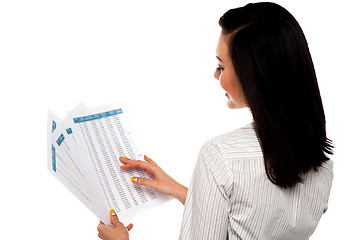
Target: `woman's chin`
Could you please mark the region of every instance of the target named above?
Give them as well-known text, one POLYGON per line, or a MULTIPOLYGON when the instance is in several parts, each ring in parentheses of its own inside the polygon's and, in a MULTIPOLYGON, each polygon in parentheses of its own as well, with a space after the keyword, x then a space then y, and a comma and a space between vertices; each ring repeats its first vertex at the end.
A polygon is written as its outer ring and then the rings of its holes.
POLYGON ((234 103, 229 100, 228 99, 227 104, 228 108, 233 109, 235 109, 236 108, 234 104, 234 103))

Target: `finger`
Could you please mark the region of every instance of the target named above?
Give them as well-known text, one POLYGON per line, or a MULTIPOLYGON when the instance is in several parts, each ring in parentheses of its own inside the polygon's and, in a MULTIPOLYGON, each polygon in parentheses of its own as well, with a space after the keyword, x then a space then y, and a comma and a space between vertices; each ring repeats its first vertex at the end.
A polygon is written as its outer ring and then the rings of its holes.
POLYGON ((122 163, 127 164, 132 163, 140 160, 136 160, 130 159, 125 156, 120 156, 119 159, 122 163))
POLYGON ((119 222, 119 221, 118 217, 114 209, 111 209, 110 212, 110 218, 111 222, 115 227, 120 225, 123 223, 119 222))
POLYGON ((148 162, 152 164, 157 165, 153 160, 148 157, 149 156, 144 155, 144 159, 148 162))
POLYGON ((122 166, 121 167, 122 170, 125 170, 135 168, 139 168, 144 170, 149 174, 153 176, 155 174, 154 165, 149 165, 151 164, 142 161, 136 160, 138 161, 133 161, 132 163, 128 163, 122 166))
POLYGON ((136 166, 141 168, 142 166, 145 167, 147 166, 145 165, 150 165, 146 162, 138 160, 134 160, 124 157, 119 157, 119 159, 123 164, 124 162, 124 165, 120 167, 122 168, 122 167, 127 165, 139 163, 144 165, 138 166, 136 166))
POLYGON ((145 178, 136 177, 132 177, 131 180, 134 183, 140 185, 144 185, 150 187, 154 189, 156 187, 156 183, 155 180, 153 180, 145 178))
POLYGON ((102 235, 99 233, 98 234, 98 238, 103 239, 102 235))
POLYGON ((105 224, 102 222, 100 222, 97 227, 97 229, 99 232, 102 231, 103 227, 104 229, 105 224))
POLYGON ((120 156, 119 159, 121 162, 126 164, 127 163, 132 161, 134 161, 128 158, 126 158, 122 156, 120 156))
POLYGON ((125 228, 129 231, 133 228, 133 224, 131 223, 125 228))
MULTIPOLYGON (((130 159, 125 156, 123 157, 124 156, 120 156, 119 159, 122 163, 127 164, 138 162, 140 161, 141 162, 146 163, 149 161, 145 162, 140 160, 136 160, 130 159)), ((154 164, 155 162, 150 159, 154 164)))

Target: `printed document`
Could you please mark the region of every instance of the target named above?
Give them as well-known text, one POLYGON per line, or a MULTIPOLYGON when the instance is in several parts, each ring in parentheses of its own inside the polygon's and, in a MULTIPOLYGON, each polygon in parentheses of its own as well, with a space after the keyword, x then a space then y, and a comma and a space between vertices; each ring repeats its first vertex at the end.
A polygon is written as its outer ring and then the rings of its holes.
POLYGON ((109 218, 109 212, 111 208, 115 209, 119 218, 125 225, 130 223, 136 214, 165 202, 171 198, 156 192, 149 187, 137 185, 131 182, 130 177, 152 178, 144 171, 139 169, 120 170, 122 164, 119 160, 119 156, 125 156, 131 159, 143 160, 143 155, 132 140, 131 134, 126 128, 124 114, 121 108, 112 109, 105 107, 94 112, 86 108, 84 104, 79 104, 74 110, 70 112, 64 120, 60 120, 56 115, 49 111, 48 124, 48 170, 61 182, 87 207, 102 221, 106 224, 111 225, 109 218))

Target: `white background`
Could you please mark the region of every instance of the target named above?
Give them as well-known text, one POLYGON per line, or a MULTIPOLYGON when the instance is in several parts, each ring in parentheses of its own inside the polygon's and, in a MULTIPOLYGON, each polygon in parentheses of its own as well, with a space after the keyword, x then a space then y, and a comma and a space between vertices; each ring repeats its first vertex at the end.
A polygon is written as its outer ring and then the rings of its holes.
MULTIPOLYGON (((0 239, 97 239, 97 219, 47 171, 46 146, 46 126, 47 110, 51 109, 62 117, 81 100, 93 108, 108 103, 122 107, 132 120, 132 125, 140 138, 142 149, 172 176, 184 185, 188 185, 200 147, 208 138, 242 126, 251 121, 248 110, 231 110, 227 108, 224 92, 212 75, 216 67, 215 48, 219 32, 218 19, 227 9, 244 5, 246 1, 202 1, 186 0, 178 1, 142 0, 134 1, 26 0, 1 0, 0 5, 0 145, 1 149, 0 182, 0 239)), ((360 43, 359 24, 361 20, 356 1, 308 1, 277 1, 291 12, 299 22, 307 37, 317 74, 326 114, 328 135, 335 143, 334 167, 335 175, 329 203, 329 210, 322 218, 319 225, 311 239, 358 239, 361 208, 360 181, 361 158, 359 153, 360 145, 360 86, 360 43)), ((174 200, 134 218, 131 239, 177 239, 184 206, 174 200)))

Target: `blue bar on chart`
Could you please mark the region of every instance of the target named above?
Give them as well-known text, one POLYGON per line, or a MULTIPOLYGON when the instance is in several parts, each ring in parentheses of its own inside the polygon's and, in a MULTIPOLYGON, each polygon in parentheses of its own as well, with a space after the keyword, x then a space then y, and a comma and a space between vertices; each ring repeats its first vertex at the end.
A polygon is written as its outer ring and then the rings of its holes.
POLYGON ((90 121, 95 120, 112 116, 123 113, 121 109, 117 109, 113 110, 101 113, 95 114, 90 115, 81 117, 73 118, 74 123, 78 123, 90 121))

